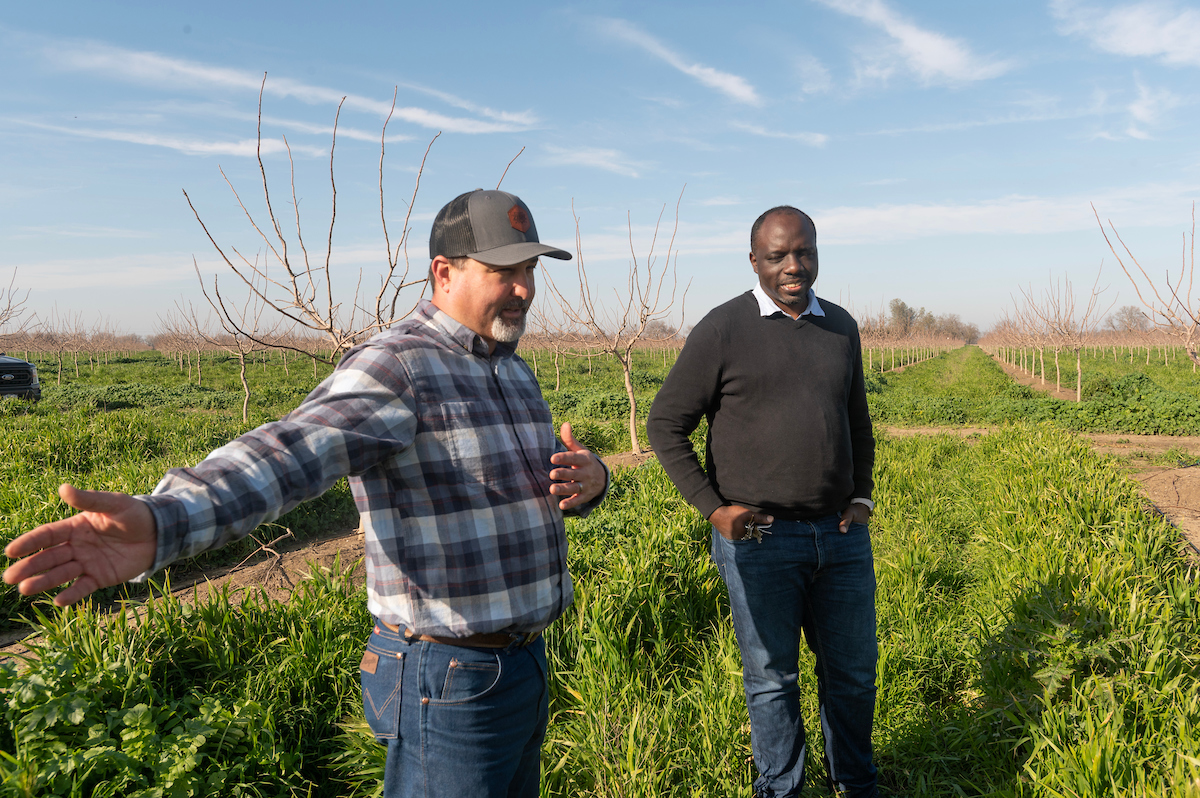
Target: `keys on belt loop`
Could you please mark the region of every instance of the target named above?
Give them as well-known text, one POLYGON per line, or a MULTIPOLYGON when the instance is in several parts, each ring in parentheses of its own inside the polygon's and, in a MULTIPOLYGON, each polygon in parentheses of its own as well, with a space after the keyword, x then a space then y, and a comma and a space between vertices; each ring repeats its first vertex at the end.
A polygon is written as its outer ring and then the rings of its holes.
POLYGON ((752 539, 761 544, 763 534, 771 534, 771 524, 756 524, 753 513, 745 525, 743 535, 738 539, 744 541, 752 539))

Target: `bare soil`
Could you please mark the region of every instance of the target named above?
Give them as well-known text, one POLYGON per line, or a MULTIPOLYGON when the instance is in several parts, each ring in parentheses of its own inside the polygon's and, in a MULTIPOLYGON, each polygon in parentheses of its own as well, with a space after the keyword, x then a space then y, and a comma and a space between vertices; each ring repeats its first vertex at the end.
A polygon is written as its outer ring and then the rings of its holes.
MULTIPOLYGON (((1021 370, 1016 366, 1008 364, 993 356, 995 361, 1014 381, 1057 399, 1072 401, 1076 401, 1076 394, 1074 390, 1059 390, 1055 388, 1056 383, 1052 382, 1047 378, 1044 382, 1040 376, 1033 376, 1021 370)), ((1063 373, 1067 373, 1067 366, 1060 357, 1060 366, 1063 373)), ((1072 359, 1070 366, 1070 372, 1074 374, 1075 364, 1072 359)), ((1051 364, 1047 364, 1047 376, 1051 373, 1051 364)), ((1039 362, 1039 375, 1040 373, 1040 360, 1039 362)))
MULTIPOLYGON (((358 529, 340 529, 302 542, 288 541, 271 547, 246 564, 209 569, 188 577, 186 582, 173 587, 172 594, 181 598, 207 595, 209 589, 227 587, 231 598, 236 598, 245 590, 263 589, 273 600, 286 601, 296 586, 314 566, 331 569, 339 558, 343 569, 353 566, 353 578, 365 581, 364 563, 365 547, 364 534, 358 529)), ((1147 459, 1173 449, 1200 456, 1200 437, 1084 434, 1100 452, 1129 457, 1129 473, 1141 483, 1147 499, 1155 510, 1172 522, 1192 549, 1194 558, 1200 561, 1200 467, 1175 468, 1151 465, 1147 459)), ((899 437, 945 434, 967 437, 990 434, 991 429, 978 427, 951 428, 941 427, 907 428, 877 427, 877 431, 899 437)), ((24 643, 27 632, 15 631, 0 636, 0 661, 31 653, 24 643)), ((656 456, 647 450, 640 454, 625 452, 605 457, 604 461, 611 468, 633 467, 645 463, 656 456)))

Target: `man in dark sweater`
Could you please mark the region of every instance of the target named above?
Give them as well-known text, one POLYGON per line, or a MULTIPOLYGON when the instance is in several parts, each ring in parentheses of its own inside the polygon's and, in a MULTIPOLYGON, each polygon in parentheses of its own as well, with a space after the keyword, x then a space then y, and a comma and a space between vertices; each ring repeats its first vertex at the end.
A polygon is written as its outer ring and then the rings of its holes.
POLYGON ((801 631, 814 656, 826 761, 831 784, 852 797, 877 794, 871 745, 877 656, 874 570, 867 522, 872 510, 874 443, 866 399, 857 324, 843 308, 817 298, 812 288, 818 273, 815 225, 805 213, 786 205, 766 211, 752 226, 750 261, 759 279, 754 289, 712 310, 694 329, 653 404, 648 422, 649 438, 658 458, 678 489, 713 524, 712 555, 727 586, 742 662, 754 757, 760 776, 754 783, 755 797, 798 796, 805 779, 806 737, 800 713, 798 653, 801 631), (706 463, 702 469, 689 438, 703 417, 708 423, 706 463))

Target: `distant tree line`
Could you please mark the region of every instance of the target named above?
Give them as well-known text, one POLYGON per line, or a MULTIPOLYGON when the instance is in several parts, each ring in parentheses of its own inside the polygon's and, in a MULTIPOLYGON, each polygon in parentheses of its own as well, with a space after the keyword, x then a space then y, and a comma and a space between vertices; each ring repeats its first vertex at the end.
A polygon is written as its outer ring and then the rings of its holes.
POLYGON ((876 341, 889 340, 897 341, 913 338, 936 340, 945 339, 970 344, 977 342, 981 334, 977 325, 962 321, 958 314, 935 315, 924 308, 915 308, 897 297, 889 302, 887 311, 881 310, 873 315, 856 314, 863 337, 876 341))

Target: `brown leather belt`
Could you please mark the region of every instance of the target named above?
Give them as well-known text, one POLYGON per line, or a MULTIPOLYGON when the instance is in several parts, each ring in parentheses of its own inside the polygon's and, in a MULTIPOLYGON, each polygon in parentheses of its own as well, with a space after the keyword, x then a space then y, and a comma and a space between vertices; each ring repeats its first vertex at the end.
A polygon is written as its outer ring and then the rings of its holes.
POLYGON ((484 633, 455 638, 416 634, 410 629, 405 628, 402 633, 400 626, 379 620, 379 623, 394 633, 402 634, 406 639, 437 643, 450 646, 492 648, 525 647, 536 641, 541 635, 541 631, 522 635, 501 633, 484 633))

